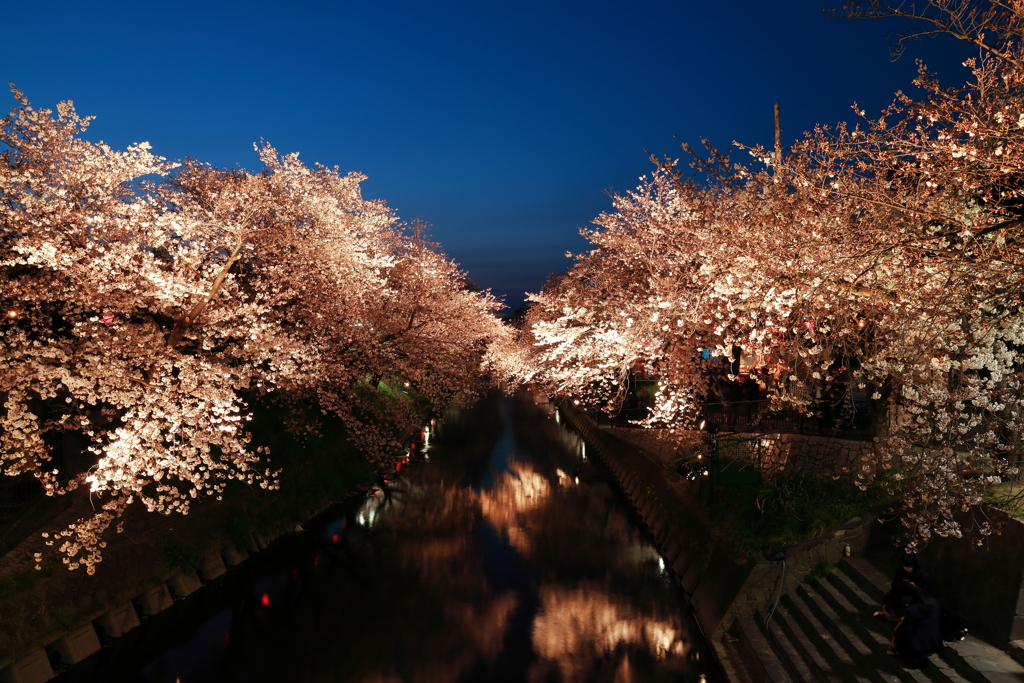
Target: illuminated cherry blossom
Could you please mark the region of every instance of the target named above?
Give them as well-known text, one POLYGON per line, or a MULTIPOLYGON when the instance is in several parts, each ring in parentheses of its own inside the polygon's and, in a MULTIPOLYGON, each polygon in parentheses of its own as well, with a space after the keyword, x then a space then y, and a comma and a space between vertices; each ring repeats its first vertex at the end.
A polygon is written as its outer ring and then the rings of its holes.
MULTIPOLYGON (((6 285, 0 291, 0 459, 5 475, 32 472, 52 496, 86 485, 98 512, 59 533, 55 542, 72 569, 84 564, 91 574, 101 558, 102 534, 136 500, 153 512, 186 514, 197 496, 219 496, 230 479, 275 489, 278 481, 266 454, 249 448, 247 401, 274 400, 285 410, 311 402, 343 419, 353 441, 378 463, 401 454, 399 438, 422 422, 423 411, 470 400, 480 385, 483 352, 489 339, 507 334, 494 314, 499 305, 490 294, 467 291, 464 274, 417 230, 411 237, 384 202, 363 199, 358 188, 363 176, 303 165, 295 154, 281 156, 269 145, 257 147, 264 171, 220 170, 193 160, 175 164, 153 154, 145 142, 121 151, 81 138, 88 124, 66 101, 54 111, 33 108, 20 91, 13 91, 20 104, 0 124, 0 140, 5 146, 0 167, 0 267, 6 285), (89 441, 90 465, 81 471, 61 472, 51 464, 51 444, 62 431, 80 434, 89 441)), ((291 429, 315 428, 295 410, 291 429)))
POLYGON ((595 249, 577 256, 574 268, 535 296, 516 343, 491 352, 496 367, 513 381, 528 382, 591 405, 614 408, 621 399, 627 374, 641 366, 661 379, 657 404, 645 423, 692 429, 708 391, 709 355, 730 357, 738 346, 752 363, 772 368, 771 401, 814 414, 826 403, 850 407, 853 392, 863 392, 875 417, 876 449, 857 474, 865 483, 885 473, 896 486, 906 485, 903 502, 910 548, 934 534, 961 535, 955 515, 982 502, 986 487, 1017 466, 1020 452, 1024 276, 1020 177, 1024 152, 1022 25, 1012 9, 995 2, 993 13, 968 17, 963 3, 934 2, 949 24, 974 22, 993 47, 968 64, 972 78, 965 86, 943 89, 923 65, 916 83, 925 96, 918 101, 902 93, 882 115, 857 126, 818 127, 784 155, 752 147, 753 164, 737 165, 712 148, 706 157, 689 151, 702 180, 687 180, 677 160, 655 160, 658 169, 634 191, 613 197, 613 211, 595 219, 596 229, 583 231, 595 249))

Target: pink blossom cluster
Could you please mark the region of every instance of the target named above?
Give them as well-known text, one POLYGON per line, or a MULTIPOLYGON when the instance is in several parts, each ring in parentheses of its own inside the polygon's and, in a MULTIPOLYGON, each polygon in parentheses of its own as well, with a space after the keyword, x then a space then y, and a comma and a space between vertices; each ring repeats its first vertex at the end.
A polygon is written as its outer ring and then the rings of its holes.
POLYGON ((421 423, 425 411, 471 400, 481 385, 483 352, 490 340, 507 334, 495 314, 500 305, 488 292, 472 291, 460 269, 426 238, 424 226, 402 224, 384 202, 364 199, 360 192, 361 175, 300 163, 297 154, 280 155, 268 145, 257 148, 264 170, 219 169, 191 159, 175 164, 153 154, 145 142, 121 151, 81 138, 89 122, 64 101, 54 111, 34 108, 20 91, 13 90, 19 104, 0 123, 0 311, 0 465, 7 476, 31 472, 53 496, 87 485, 97 513, 57 533, 55 542, 71 569, 84 565, 91 574, 102 553, 104 533, 134 501, 153 512, 187 514, 197 500, 220 497, 229 479, 273 490, 279 483, 267 453, 249 446, 250 401, 276 401, 295 433, 314 430, 306 405, 342 418, 349 438, 379 463, 402 452, 398 439, 421 423), (89 444, 71 472, 53 466, 53 445, 69 433, 89 444))

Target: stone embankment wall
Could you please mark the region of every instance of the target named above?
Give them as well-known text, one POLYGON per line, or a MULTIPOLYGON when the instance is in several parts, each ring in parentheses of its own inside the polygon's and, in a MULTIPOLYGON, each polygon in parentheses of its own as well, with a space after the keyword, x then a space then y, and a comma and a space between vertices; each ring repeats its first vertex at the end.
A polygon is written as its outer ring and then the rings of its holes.
MULTIPOLYGON (((806 576, 822 563, 837 564, 849 545, 851 553, 862 554, 872 527, 875 511, 856 517, 829 534, 788 549, 785 565, 762 558, 750 559, 737 558, 726 539, 716 534, 705 512, 696 501, 673 487, 666 477, 663 462, 649 456, 640 448, 622 440, 600 428, 584 414, 571 406, 563 405, 561 409, 568 420, 610 469, 651 531, 671 573, 687 595, 698 621, 714 648, 727 677, 734 675, 727 648, 721 646, 723 634, 739 618, 766 613, 780 596, 795 590, 806 576)), ((785 444, 801 444, 800 438, 781 442, 785 444)))
MULTIPOLYGON (((0 680, 12 683, 42 683, 55 675, 52 663, 64 666, 76 664, 101 648, 101 640, 119 637, 140 624, 140 618, 156 615, 172 606, 175 600, 186 597, 264 548, 275 539, 296 529, 295 523, 282 520, 261 524, 246 520, 244 538, 231 541, 205 527, 222 522, 225 515, 241 516, 245 511, 229 506, 218 509, 217 514, 189 532, 167 533, 174 530, 157 527, 120 539, 119 547, 112 548, 93 576, 85 576, 83 568, 71 573, 59 566, 54 575, 37 581, 32 586, 0 598, 0 680), (197 569, 169 569, 165 563, 164 550, 167 540, 184 538, 194 542, 200 553, 197 569)), ((326 500, 307 513, 311 518, 325 509, 332 501, 326 500)), ((4 558, 9 565, 14 556, 4 558)))
POLYGON ((610 469, 652 533, 669 569, 685 592, 703 629, 709 635, 717 628, 754 566, 754 561, 736 561, 731 551, 714 532, 706 513, 696 501, 680 492, 666 479, 663 464, 649 457, 642 451, 606 433, 580 411, 566 405, 560 408, 568 420, 610 469))
POLYGON ((786 469, 799 469, 822 473, 839 473, 856 472, 865 458, 873 452, 874 442, 851 440, 820 436, 786 433, 753 434, 737 433, 724 435, 722 439, 758 439, 761 445, 762 473, 764 477, 769 478, 786 469))
POLYGON ((601 426, 602 430, 642 450, 656 459, 666 463, 677 457, 684 458, 698 449, 704 441, 705 432, 686 430, 674 431, 666 429, 650 428, 639 429, 635 428, 611 427, 601 426))
MULTIPOLYGON (((618 438, 620 429, 611 433, 598 427, 583 413, 567 405, 561 408, 568 419, 610 468, 650 529, 670 568, 689 597, 702 625, 710 635, 731 624, 737 616, 750 616, 771 606, 781 586, 783 594, 795 589, 802 579, 821 563, 837 564, 848 543, 854 553, 862 553, 874 512, 855 518, 826 536, 810 540, 788 550, 784 579, 782 562, 770 562, 762 558, 746 560, 736 558, 727 546, 727 540, 716 536, 706 513, 696 501, 676 489, 666 478, 663 464, 636 447, 618 438)), ((774 464, 799 463, 810 464, 811 453, 823 452, 816 462, 841 454, 859 458, 865 445, 870 448, 870 443, 789 434, 755 435, 764 439, 774 464)))
MULTIPOLYGON (((898 517, 882 521, 896 501, 888 501, 823 536, 787 549, 786 565, 761 558, 743 561, 726 552, 726 540, 716 537, 702 508, 668 484, 663 464, 647 456, 642 450, 607 433, 570 406, 562 406, 563 413, 610 468, 656 538, 660 550, 689 598, 700 622, 729 672, 728 655, 720 646, 724 632, 730 630, 737 619, 767 614, 779 596, 794 592, 806 576, 822 563, 838 564, 849 543, 851 555, 864 557, 887 577, 894 571, 902 554, 899 539, 904 530, 898 517)), ((1024 663, 1024 521, 1001 510, 986 507, 956 516, 963 529, 962 537, 932 537, 918 552, 922 566, 930 573, 939 602, 971 620, 971 634, 1005 650, 1024 663), (977 528, 981 518, 994 522, 998 533, 983 538, 977 528)), ((760 437, 769 441, 773 467, 801 467, 812 471, 833 472, 855 463, 872 448, 872 443, 789 434, 759 435, 729 435, 725 438, 760 437)))

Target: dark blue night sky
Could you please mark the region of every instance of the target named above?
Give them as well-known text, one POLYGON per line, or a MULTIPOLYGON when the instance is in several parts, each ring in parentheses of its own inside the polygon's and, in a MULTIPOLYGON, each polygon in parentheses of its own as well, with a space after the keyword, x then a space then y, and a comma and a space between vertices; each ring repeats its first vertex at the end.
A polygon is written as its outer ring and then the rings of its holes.
POLYGON ((610 206, 607 190, 628 191, 652 168, 645 151, 680 156, 677 137, 696 143, 702 135, 718 144, 772 142, 772 103, 781 102, 785 142, 816 124, 848 119, 855 100, 871 114, 887 104, 897 89, 913 92, 914 58, 924 58, 950 85, 965 80, 970 47, 939 39, 916 44, 900 61, 890 62, 887 35, 906 27, 894 22, 852 22, 824 17, 821 0, 772 2, 424 2, 58 2, 6 4, 3 13, 0 78, 14 82, 39 107, 71 98, 81 114, 97 115, 88 137, 121 147, 144 139, 166 158, 193 156, 220 166, 259 167, 252 143, 265 138, 282 152, 300 151, 303 160, 365 173, 364 196, 385 199, 406 219, 421 216, 434 225, 433 237, 480 282, 518 307, 524 290, 537 291, 548 273, 569 267, 564 253, 587 248, 577 230, 610 206))

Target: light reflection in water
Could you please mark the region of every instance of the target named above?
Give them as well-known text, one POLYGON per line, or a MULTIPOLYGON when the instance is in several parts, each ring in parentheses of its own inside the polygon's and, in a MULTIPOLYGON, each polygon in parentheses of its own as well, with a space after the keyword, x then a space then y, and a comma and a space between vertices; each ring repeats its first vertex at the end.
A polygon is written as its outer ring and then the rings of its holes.
POLYGON ((401 471, 402 477, 366 498, 346 519, 328 520, 322 533, 293 540, 309 548, 285 560, 287 566, 256 581, 244 600, 230 608, 231 638, 204 639, 202 628, 190 643, 165 653, 144 670, 147 680, 289 680, 326 679, 423 683, 500 680, 545 681, 633 680, 697 682, 709 658, 678 590, 669 582, 662 560, 598 470, 587 459, 579 437, 557 424, 557 410, 525 400, 497 399, 475 410, 449 414, 445 423, 424 429, 421 440, 432 459, 401 471))
POLYGON ((586 680, 593 674, 594 662, 623 647, 646 650, 657 659, 685 655, 688 646, 682 640, 684 631, 679 617, 658 619, 610 592, 608 586, 584 584, 575 586, 545 585, 540 588, 542 608, 534 620, 533 631, 534 648, 542 659, 554 661, 564 681, 586 680))

